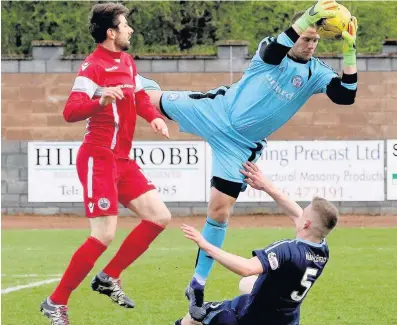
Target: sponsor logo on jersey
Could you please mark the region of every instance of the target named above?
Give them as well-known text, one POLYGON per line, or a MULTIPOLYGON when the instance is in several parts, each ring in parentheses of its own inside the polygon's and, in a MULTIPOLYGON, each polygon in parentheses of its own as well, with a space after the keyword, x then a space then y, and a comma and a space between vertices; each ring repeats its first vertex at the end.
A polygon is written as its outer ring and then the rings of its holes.
POLYGON ((110 206, 110 202, 109 199, 105 198, 100 198, 98 201, 98 207, 102 210, 108 210, 110 206))
POLYGON ((303 78, 299 75, 295 75, 297 76, 292 77, 291 81, 292 85, 296 88, 300 88, 303 84, 303 78))
POLYGON ((277 81, 278 80, 274 80, 274 79, 271 75, 267 75, 265 81, 266 86, 273 90, 277 97, 285 101, 290 100, 292 99, 295 94, 296 93, 290 92, 288 92, 281 88, 281 87, 277 81))
POLYGON ((276 254, 273 252, 271 252, 267 255, 269 263, 272 270, 276 270, 279 266, 279 264, 276 254))
POLYGON ((105 68, 106 73, 107 72, 111 72, 117 70, 118 70, 118 66, 113 66, 109 68, 105 68))
POLYGON ((117 85, 117 87, 122 88, 129 88, 133 89, 136 87, 134 85, 130 84, 123 84, 121 85, 117 85))
POLYGON ((327 262, 327 258, 322 256, 310 254, 311 253, 306 253, 306 259, 310 261, 316 262, 325 263, 327 262))

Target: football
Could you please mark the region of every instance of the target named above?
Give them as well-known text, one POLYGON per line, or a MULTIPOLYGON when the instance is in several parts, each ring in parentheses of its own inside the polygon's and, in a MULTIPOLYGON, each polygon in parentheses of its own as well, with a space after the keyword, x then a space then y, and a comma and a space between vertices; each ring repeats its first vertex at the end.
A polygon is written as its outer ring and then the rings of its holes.
POLYGON ((337 4, 337 7, 334 9, 337 13, 335 17, 326 19, 321 19, 317 24, 317 30, 319 34, 322 39, 342 39, 342 31, 348 31, 349 23, 352 18, 351 14, 347 8, 340 4, 337 4))

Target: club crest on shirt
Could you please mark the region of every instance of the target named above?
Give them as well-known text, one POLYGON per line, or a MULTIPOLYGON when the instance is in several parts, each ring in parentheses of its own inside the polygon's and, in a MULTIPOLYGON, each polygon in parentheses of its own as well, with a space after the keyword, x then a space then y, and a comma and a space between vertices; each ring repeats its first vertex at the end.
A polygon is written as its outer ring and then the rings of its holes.
POLYGON ((303 80, 302 76, 298 75, 296 75, 292 77, 291 81, 292 85, 296 88, 300 88, 303 84, 303 80))
POLYGON ((110 206, 110 202, 109 199, 105 198, 100 198, 98 201, 98 207, 102 210, 108 210, 110 206))
POLYGON ((279 264, 276 254, 273 252, 271 252, 267 255, 269 263, 272 270, 276 270, 279 266, 279 264))
POLYGON ((179 98, 179 94, 177 93, 170 93, 167 98, 169 99, 167 100, 173 101, 177 100, 179 98))

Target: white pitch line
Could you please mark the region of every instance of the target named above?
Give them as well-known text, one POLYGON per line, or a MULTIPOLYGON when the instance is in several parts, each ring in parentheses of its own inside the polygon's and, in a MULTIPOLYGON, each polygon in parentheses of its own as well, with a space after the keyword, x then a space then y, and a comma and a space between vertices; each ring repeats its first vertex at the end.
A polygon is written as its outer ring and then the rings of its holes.
POLYGON ((29 288, 36 287, 51 283, 56 282, 60 280, 60 278, 53 278, 55 279, 51 279, 35 282, 34 282, 24 285, 20 285, 13 287, 6 288, 1 290, 1 295, 6 294, 12 292, 18 291, 29 288))
POLYGON ((49 277, 47 276, 54 277, 60 277, 63 275, 61 274, 27 274, 13 275, 1 274, 1 277, 9 277, 18 278, 35 277, 49 277))

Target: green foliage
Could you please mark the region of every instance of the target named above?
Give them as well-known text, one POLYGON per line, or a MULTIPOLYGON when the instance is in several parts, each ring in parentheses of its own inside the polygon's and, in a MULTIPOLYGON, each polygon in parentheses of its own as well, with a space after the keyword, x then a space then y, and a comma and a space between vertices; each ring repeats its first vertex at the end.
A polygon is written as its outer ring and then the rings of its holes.
MULTIPOLYGON (((261 2, 228 2, 223 4, 222 9, 218 11, 219 17, 217 24, 217 37, 220 39, 239 39, 249 41, 249 52, 254 53, 258 44, 264 37, 271 35, 276 35, 280 33, 290 25, 290 21, 295 11, 295 4, 290 2, 261 2)), ((309 5, 298 3, 303 9, 309 5)))
POLYGON ((87 30, 87 17, 92 4, 88 2, 80 2, 64 1, 60 2, 44 1, 37 1, 33 2, 1 2, 2 10, 2 54, 27 54, 30 50, 30 42, 33 40, 56 40, 65 42, 65 52, 69 54, 84 53, 88 53, 93 47, 93 42, 87 30))
MULTIPOLYGON (((132 10, 129 20, 135 31, 132 40, 134 53, 182 53, 211 54, 216 53, 216 41, 229 39, 248 40, 250 54, 255 52, 257 45, 265 36, 276 35, 287 28, 295 11, 306 9, 313 2, 291 1, 158 1, 135 1, 123 3, 132 10)), ((1 51, 3 55, 18 54, 29 54, 31 40, 53 40, 65 42, 65 54, 88 54, 95 45, 88 31, 88 14, 94 2, 74 1, 1 1, 2 19, 1 51)), ((394 20, 397 15, 397 3, 380 1, 346 1, 342 2, 358 18, 359 28, 357 45, 359 53, 375 53, 380 52, 383 40, 387 37, 397 39, 397 25, 394 20)), ((341 42, 328 42, 320 42, 318 52, 339 53, 341 48, 341 42)))

